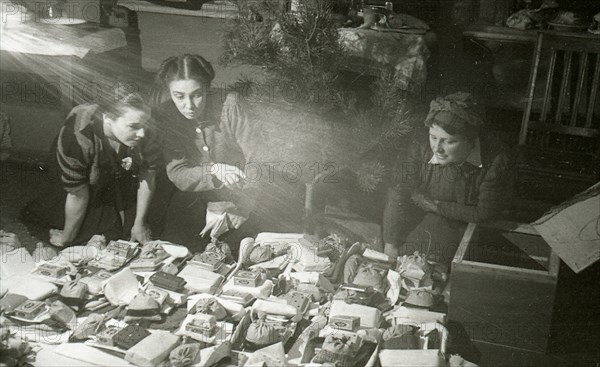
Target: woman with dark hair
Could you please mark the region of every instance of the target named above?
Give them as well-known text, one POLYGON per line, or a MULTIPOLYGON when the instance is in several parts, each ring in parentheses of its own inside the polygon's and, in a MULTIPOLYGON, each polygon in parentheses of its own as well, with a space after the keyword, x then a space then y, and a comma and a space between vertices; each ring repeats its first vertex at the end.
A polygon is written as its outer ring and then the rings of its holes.
POLYGON ((26 220, 37 219, 38 223, 50 228, 50 243, 59 247, 86 243, 94 234, 104 234, 107 240, 129 239, 143 243, 150 240, 150 232, 146 223, 148 208, 154 192, 156 170, 160 161, 160 146, 153 141, 150 129, 150 108, 139 94, 129 92, 125 86, 119 84, 109 98, 97 104, 85 104, 75 107, 68 116, 58 136, 56 148, 56 157, 63 190, 61 194, 48 194, 27 206, 24 213, 26 220))
POLYGON ((510 157, 503 145, 483 132, 482 110, 469 93, 456 93, 431 102, 429 113, 425 121, 428 138, 419 132, 406 157, 397 161, 394 168, 392 185, 388 192, 388 197, 384 215, 384 230, 385 252, 392 256, 408 254, 417 251, 428 255, 430 259, 450 264, 468 222, 482 222, 498 216, 510 200, 513 180, 510 157))
POLYGON ((259 131, 248 119, 244 105, 237 94, 229 92, 224 99, 218 94, 209 93, 212 81, 215 75, 211 64, 199 55, 184 54, 166 59, 156 75, 156 86, 154 95, 155 115, 161 127, 167 176, 177 189, 170 201, 170 208, 161 238, 192 247, 201 246, 199 234, 203 227, 207 202, 231 202, 236 204, 238 213, 246 218, 254 207, 257 192, 245 180, 245 167, 252 159, 259 141, 259 131))

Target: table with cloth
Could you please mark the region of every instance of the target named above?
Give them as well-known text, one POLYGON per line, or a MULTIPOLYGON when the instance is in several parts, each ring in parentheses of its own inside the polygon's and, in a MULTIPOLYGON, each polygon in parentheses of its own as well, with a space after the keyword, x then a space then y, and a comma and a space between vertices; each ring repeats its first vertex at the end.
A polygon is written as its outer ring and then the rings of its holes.
POLYGON ((388 68, 393 71, 396 84, 402 90, 418 93, 424 87, 427 76, 427 61, 431 53, 430 49, 435 41, 435 35, 432 31, 388 30, 377 30, 362 28, 343 28, 339 29, 340 41, 349 53, 350 57, 349 69, 355 72, 370 75, 378 75, 380 71, 388 68))
POLYGON ((100 94, 108 92, 101 82, 102 75, 99 71, 106 63, 100 59, 113 50, 122 49, 127 45, 125 34, 121 28, 101 28, 95 23, 86 23, 75 25, 49 24, 37 21, 33 17, 28 21, 15 21, 3 23, 0 41, 0 70, 4 84, 3 91, 2 110, 11 118, 13 143, 15 149, 47 152, 64 121, 64 119, 74 104, 90 102, 100 94))

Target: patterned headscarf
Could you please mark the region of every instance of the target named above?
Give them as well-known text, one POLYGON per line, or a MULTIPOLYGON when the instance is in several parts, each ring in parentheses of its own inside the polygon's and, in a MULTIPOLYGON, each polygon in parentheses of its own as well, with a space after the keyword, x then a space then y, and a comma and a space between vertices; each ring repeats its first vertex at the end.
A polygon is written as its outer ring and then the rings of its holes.
POLYGON ((432 101, 430 105, 430 110, 425 120, 425 125, 430 126, 437 121, 448 122, 462 122, 465 126, 466 130, 477 132, 480 126, 484 123, 481 115, 481 106, 476 102, 471 94, 463 92, 459 92, 443 97, 439 97, 432 101))

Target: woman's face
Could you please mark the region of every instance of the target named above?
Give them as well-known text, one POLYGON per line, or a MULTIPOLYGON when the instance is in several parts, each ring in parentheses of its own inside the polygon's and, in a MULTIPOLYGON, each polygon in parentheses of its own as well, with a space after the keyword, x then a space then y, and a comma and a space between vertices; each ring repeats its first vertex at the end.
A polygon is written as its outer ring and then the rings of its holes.
POLYGON ((106 115, 104 117, 109 126, 112 137, 129 147, 134 147, 138 145, 145 136, 145 134, 150 116, 149 110, 142 110, 135 108, 126 107, 123 113, 119 116, 113 117, 106 115))
POLYGON ((180 113, 187 119, 195 119, 201 116, 204 110, 206 103, 206 98, 205 89, 202 84, 195 80, 189 79, 185 79, 181 80, 176 80, 169 83, 169 87, 170 95, 180 113))
POLYGON ((431 150, 441 165, 446 165, 452 163, 460 163, 465 161, 474 145, 472 141, 470 141, 463 137, 458 135, 451 135, 434 123, 429 129, 429 139, 431 150))

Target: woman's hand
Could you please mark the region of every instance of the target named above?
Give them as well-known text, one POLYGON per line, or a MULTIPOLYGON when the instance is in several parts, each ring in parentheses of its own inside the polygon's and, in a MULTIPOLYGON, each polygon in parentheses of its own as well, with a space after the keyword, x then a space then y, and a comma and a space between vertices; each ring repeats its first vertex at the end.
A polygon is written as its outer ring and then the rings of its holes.
POLYGON ((147 225, 144 223, 135 223, 131 229, 131 236, 130 241, 134 241, 143 244, 151 240, 151 232, 147 225))
POLYGON ((218 180, 222 182, 225 187, 230 188, 239 188, 243 185, 243 181, 246 177, 245 173, 237 167, 230 165, 222 163, 216 163, 211 166, 210 173, 215 176, 218 180))
POLYGON ((411 199, 415 205, 427 212, 431 212, 436 213, 437 211, 437 201, 433 200, 427 198, 422 194, 415 191, 411 196, 411 199))
POLYGON ((58 229, 50 229, 49 232, 50 239, 49 240, 50 244, 51 244, 57 247, 63 247, 66 241, 64 240, 63 231, 58 229))

